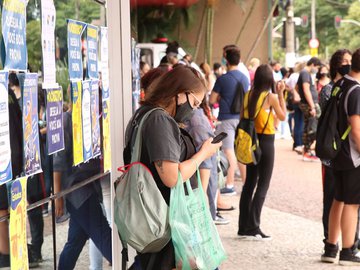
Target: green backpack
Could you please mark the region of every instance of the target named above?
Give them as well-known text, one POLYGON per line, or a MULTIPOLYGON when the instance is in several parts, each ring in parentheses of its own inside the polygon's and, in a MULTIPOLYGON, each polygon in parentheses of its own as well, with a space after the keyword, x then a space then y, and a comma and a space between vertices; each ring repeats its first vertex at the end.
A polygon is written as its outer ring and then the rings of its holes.
POLYGON ((145 165, 140 162, 142 139, 142 127, 150 113, 160 108, 156 108, 147 112, 142 118, 138 127, 134 127, 133 134, 137 134, 131 154, 131 163, 118 169, 119 171, 123 172, 122 176, 115 181, 114 216, 114 220, 118 230, 119 235, 125 251, 128 244, 140 253, 154 253, 159 251, 170 241, 170 229, 168 217, 169 213, 169 208, 155 182, 150 170, 145 165))

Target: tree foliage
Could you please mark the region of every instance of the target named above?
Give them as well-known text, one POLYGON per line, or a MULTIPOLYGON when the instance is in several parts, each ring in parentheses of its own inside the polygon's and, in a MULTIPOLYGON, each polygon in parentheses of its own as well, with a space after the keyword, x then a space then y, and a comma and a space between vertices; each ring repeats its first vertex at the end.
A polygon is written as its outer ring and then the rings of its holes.
MULTIPOLYGON (((340 45, 339 40, 339 34, 337 29, 335 28, 334 21, 335 16, 346 16, 350 5, 355 0, 316 0, 316 35, 320 42, 319 53, 323 57, 331 55, 334 51, 338 49, 340 45)), ((309 24, 307 28, 296 27, 296 34, 299 38, 300 44, 300 51, 304 54, 308 54, 308 42, 311 37, 311 0, 294 0, 295 16, 301 17, 304 14, 308 16, 309 20, 309 24)))
MULTIPOLYGON (((360 26, 350 23, 341 23, 341 27, 337 30, 339 30, 339 45, 342 47, 348 48, 352 51, 360 47, 360 26)), ((342 19, 348 19, 352 20, 359 21, 360 15, 360 2, 356 1, 350 6, 349 11, 347 16, 342 19)))

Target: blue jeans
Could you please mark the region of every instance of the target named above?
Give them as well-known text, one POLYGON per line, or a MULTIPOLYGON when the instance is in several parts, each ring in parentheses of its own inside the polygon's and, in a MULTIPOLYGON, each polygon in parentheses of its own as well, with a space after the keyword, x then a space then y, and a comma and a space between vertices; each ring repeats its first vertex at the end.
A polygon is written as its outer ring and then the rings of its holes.
POLYGON ((101 205, 97 196, 94 194, 77 209, 67 200, 67 209, 70 214, 70 217, 67 242, 64 247, 60 255, 58 269, 61 270, 70 270, 75 268, 76 262, 86 242, 89 238, 93 241, 104 257, 112 264, 112 252, 111 229, 106 218, 103 213, 101 205))
POLYGON ((294 109, 294 147, 300 146, 303 145, 302 139, 303 131, 303 114, 299 107, 297 105, 294 109))

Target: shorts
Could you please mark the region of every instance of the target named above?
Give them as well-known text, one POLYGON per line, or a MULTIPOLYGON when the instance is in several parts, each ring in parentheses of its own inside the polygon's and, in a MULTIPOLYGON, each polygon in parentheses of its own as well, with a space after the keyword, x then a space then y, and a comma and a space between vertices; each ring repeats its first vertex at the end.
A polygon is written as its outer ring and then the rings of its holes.
POLYGON ((346 170, 340 171, 334 170, 335 180, 335 194, 334 198, 338 201, 343 202, 346 204, 360 204, 360 166, 350 170, 346 170))
POLYGON ((2 184, 0 187, 0 210, 8 210, 8 201, 7 186, 6 184, 2 184))
POLYGON ((222 149, 234 149, 235 133, 237 127, 239 123, 239 119, 229 119, 227 120, 222 120, 216 127, 215 135, 217 135, 223 132, 227 133, 228 136, 222 141, 222 149))

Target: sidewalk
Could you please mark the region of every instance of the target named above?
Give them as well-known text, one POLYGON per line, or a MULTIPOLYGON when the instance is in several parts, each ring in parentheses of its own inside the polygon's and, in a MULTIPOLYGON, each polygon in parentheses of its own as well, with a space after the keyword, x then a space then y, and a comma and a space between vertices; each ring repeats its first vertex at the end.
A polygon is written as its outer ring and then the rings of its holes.
MULTIPOLYGON (((230 224, 226 225, 218 225, 217 227, 222 239, 224 247, 228 254, 228 258, 222 265, 220 270, 237 270, 241 269, 252 270, 274 270, 285 269, 289 270, 300 269, 312 269, 316 270, 323 269, 331 270, 336 269, 358 269, 353 267, 344 267, 337 264, 325 264, 320 262, 320 258, 323 246, 322 243, 322 224, 308 219, 265 207, 263 208, 262 217, 262 228, 265 233, 272 236, 272 241, 247 241, 241 240, 237 237, 238 211, 238 205, 235 211, 220 213, 226 218, 230 220, 230 224)), ((239 201, 239 195, 235 197, 226 197, 226 201, 234 203, 239 201)))

